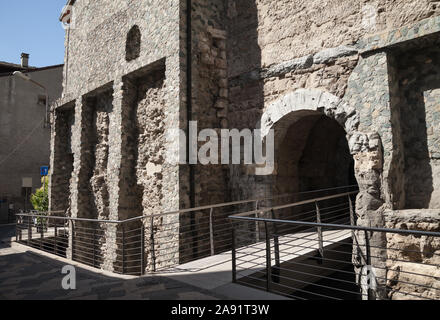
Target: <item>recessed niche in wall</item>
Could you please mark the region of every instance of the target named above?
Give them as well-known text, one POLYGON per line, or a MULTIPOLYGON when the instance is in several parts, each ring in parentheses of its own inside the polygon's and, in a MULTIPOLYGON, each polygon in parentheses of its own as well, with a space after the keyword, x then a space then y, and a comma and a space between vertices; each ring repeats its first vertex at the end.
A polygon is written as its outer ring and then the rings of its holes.
POLYGON ((138 26, 134 25, 130 30, 127 35, 126 46, 126 61, 131 61, 136 59, 140 56, 141 42, 141 32, 138 26))
POLYGON ((75 122, 75 101, 74 101, 60 107, 55 110, 56 117, 55 134, 53 149, 53 162, 51 186, 51 210, 56 211, 66 211, 70 206, 70 182, 72 175, 74 164, 74 156, 72 148, 72 139, 73 129, 75 122))
POLYGON ((84 212, 87 212, 90 218, 106 219, 109 215, 109 201, 107 169, 109 154, 109 145, 110 117, 113 110, 113 83, 111 83, 83 97, 83 117, 82 121, 83 129, 83 135, 82 166, 80 176, 83 181, 89 185, 87 193, 88 201, 84 201, 85 205, 84 212))
POLYGON ((392 51, 394 58, 398 84, 397 90, 392 96, 395 102, 393 105, 400 108, 400 117, 401 135, 403 144, 405 189, 405 209, 433 209, 440 208, 440 93, 440 36, 424 38, 424 42, 415 47, 401 46, 392 51))

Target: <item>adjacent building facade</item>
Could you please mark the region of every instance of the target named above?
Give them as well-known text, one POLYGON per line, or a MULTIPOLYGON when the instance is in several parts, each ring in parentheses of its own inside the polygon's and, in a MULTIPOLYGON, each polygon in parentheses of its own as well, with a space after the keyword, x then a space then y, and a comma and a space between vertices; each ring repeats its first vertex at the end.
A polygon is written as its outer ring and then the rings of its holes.
MULTIPOLYGON (((67 30, 63 96, 53 107, 53 127, 51 139, 51 210, 65 210, 69 216, 119 220, 166 211, 242 199, 270 197, 280 194, 358 184, 360 190, 356 206, 359 225, 431 230, 439 230, 440 207, 440 3, 431 1, 313 1, 197 0, 135 1, 80 0, 68 2, 73 6, 74 28, 67 30), (187 165, 166 161, 166 152, 188 147, 188 141, 168 138, 167 131, 175 129, 189 130, 189 121, 197 121, 199 129, 261 129, 265 136, 272 128, 275 133, 275 170, 265 175, 257 175, 257 165, 187 165)), ((372 241, 387 247, 411 247, 420 248, 422 261, 432 261, 435 257, 424 257, 421 239, 376 238, 372 241)), ((183 245, 185 239, 177 232, 168 239, 175 239, 175 246, 183 245)), ((176 215, 168 219, 185 223, 189 217, 176 215)), ((161 225, 173 222, 159 219, 154 226, 160 233, 161 225)), ((397 262, 385 268, 394 272, 402 267, 397 262)), ((108 260, 103 267, 112 270, 114 266, 108 260)))
POLYGON ((29 55, 23 53, 21 66, 9 63, 0 63, 0 188, 0 222, 5 222, 13 220, 12 214, 21 210, 33 210, 29 200, 30 196, 36 189, 41 187, 40 167, 49 165, 50 155, 50 125, 46 121, 46 91, 34 83, 13 75, 14 72, 19 71, 31 77, 31 79, 45 86, 48 90, 49 104, 61 97, 62 87, 62 65, 39 68, 29 67, 28 63, 29 55))

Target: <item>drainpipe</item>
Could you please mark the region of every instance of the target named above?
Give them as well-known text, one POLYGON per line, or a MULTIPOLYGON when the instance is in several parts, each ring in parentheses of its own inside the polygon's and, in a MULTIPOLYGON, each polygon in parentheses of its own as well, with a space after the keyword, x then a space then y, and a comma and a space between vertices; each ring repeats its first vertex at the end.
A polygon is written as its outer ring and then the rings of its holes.
POLYGON ((195 175, 194 170, 194 165, 189 164, 190 154, 190 137, 189 135, 190 121, 192 121, 192 0, 187 0, 187 149, 186 147, 187 154, 186 158, 188 162, 189 168, 189 189, 190 207, 193 208, 195 207, 195 192, 194 179, 195 175))
MULTIPOLYGON (((187 159, 189 167, 189 192, 190 208, 195 208, 195 165, 189 163, 190 157, 190 134, 189 136, 190 123, 193 119, 192 114, 192 0, 187 0, 187 69, 187 149, 186 147, 187 155, 187 159)), ((191 233, 193 238, 197 237, 197 231, 195 225, 196 222, 195 217, 195 212, 190 212, 190 227, 191 233)), ((198 248, 195 244, 192 249, 193 256, 195 259, 198 255, 198 248)))

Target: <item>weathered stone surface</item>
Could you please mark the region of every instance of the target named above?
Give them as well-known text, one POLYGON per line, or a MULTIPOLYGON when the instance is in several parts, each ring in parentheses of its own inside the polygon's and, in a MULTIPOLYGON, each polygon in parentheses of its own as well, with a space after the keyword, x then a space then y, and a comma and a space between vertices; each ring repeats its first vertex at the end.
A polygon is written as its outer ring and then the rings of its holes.
MULTIPOLYGON (((387 250, 388 286, 393 289, 389 294, 389 298, 394 299, 404 299, 408 300, 421 299, 440 299, 440 271, 438 267, 440 263, 440 238, 436 237, 408 235, 401 235, 389 233, 387 236, 387 250)), ((396 229, 429 231, 436 232, 440 232, 440 210, 406 210, 402 211, 389 211, 385 212, 384 216, 386 227, 396 229)))
MULTIPOLYGON (((185 1, 170 0, 153 6, 147 1, 127 2, 115 1, 105 7, 102 1, 77 1, 78 28, 71 31, 63 105, 76 102, 72 130, 73 169, 69 167, 57 150, 54 156, 63 167, 54 168, 55 181, 71 178, 69 199, 62 197, 62 204, 69 205, 72 216, 81 216, 92 205, 91 213, 117 219, 187 207, 237 200, 274 196, 283 191, 294 192, 313 189, 325 183, 330 187, 348 183, 347 171, 352 168, 360 190, 356 204, 359 226, 385 226, 384 211, 404 209, 411 205, 435 208, 439 207, 440 173, 438 83, 438 8, 428 0, 413 2, 380 0, 371 5, 356 1, 330 0, 323 11, 320 1, 199 0, 192 2, 191 57, 187 56, 186 12, 185 1), (164 136, 167 129, 186 129, 188 119, 198 121, 199 130, 211 128, 263 129, 263 136, 275 128, 276 168, 264 176, 256 176, 258 166, 189 166, 168 164, 164 158, 165 151, 180 149, 179 140, 167 141, 164 136), (127 63, 124 50, 128 31, 138 24, 142 36, 139 57, 127 63), (112 88, 111 109, 98 111, 84 97, 102 97, 102 88, 112 88), (430 195, 429 205, 419 205, 422 197, 425 193, 430 195), (191 83, 187 83, 187 61, 191 61, 191 83)), ((181 262, 207 243, 205 237, 191 243, 187 230, 191 223, 206 221, 206 215, 198 211, 193 215, 171 215, 164 219, 155 219, 145 230, 147 234, 156 233, 172 244, 156 244, 162 253, 171 263, 181 262)), ((373 233, 370 240, 383 249, 375 251, 380 275, 384 276, 387 238, 373 233)), ((55 146, 60 146, 66 138, 66 115, 55 116, 55 146)), ((117 268, 118 254, 109 250, 104 268, 117 268)), ((398 288, 396 282, 403 273, 397 267, 390 269, 390 286, 398 288)), ((421 252, 428 252, 435 243, 427 241, 419 244, 421 252)), ((108 228, 108 240, 114 243, 116 230, 108 228)), ((147 251, 146 268, 152 268, 152 260, 147 251)), ((215 239, 216 244, 226 237, 220 233, 215 239)), ((196 234, 208 234, 208 229, 201 228, 196 234)), ((380 290, 377 297, 385 298, 387 294, 380 290)), ((413 227, 430 228, 429 223, 413 227)), ((362 260, 356 269, 365 266, 362 260)))
POLYGON ((327 49, 322 51, 318 53, 313 56, 313 63, 316 64, 325 64, 333 61, 341 57, 348 56, 356 54, 358 52, 356 48, 345 46, 339 46, 339 47, 327 49))
POLYGON ((267 69, 263 69, 260 76, 264 78, 277 76, 286 74, 286 73, 300 69, 304 69, 312 67, 313 62, 313 56, 309 56, 301 57, 302 58, 295 59, 288 61, 282 63, 271 67, 267 69))

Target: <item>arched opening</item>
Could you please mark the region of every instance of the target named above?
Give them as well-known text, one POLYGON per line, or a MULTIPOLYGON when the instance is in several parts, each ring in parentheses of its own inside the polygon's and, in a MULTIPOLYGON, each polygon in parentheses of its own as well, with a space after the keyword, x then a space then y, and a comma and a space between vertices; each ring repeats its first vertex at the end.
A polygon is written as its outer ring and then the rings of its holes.
POLYGON ((337 121, 317 111, 308 111, 306 115, 298 117, 296 121, 288 127, 286 134, 280 138, 277 155, 277 169, 276 192, 281 194, 303 192, 349 186, 356 183, 354 172, 354 160, 350 153, 345 130, 337 121))
MULTIPOLYGON (((287 220, 349 225, 356 220, 354 211, 355 195, 344 194, 358 189, 355 174, 354 158, 351 154, 346 131, 337 120, 319 111, 311 110, 299 110, 287 114, 274 125, 276 142, 276 173, 274 188, 276 194, 294 194, 294 199, 289 200, 302 205, 272 211, 272 218, 287 220), (327 200, 319 201, 314 200, 323 197, 327 200), (301 201, 313 199, 310 203, 301 201)), ((306 299, 316 299, 324 294, 350 300, 358 298, 358 290, 352 264, 352 240, 350 232, 337 229, 319 228, 290 224, 272 225, 271 234, 277 235, 274 239, 274 256, 278 258, 278 266, 273 269, 274 286, 287 294, 306 299), (289 245, 295 254, 287 254, 289 245), (337 288, 325 292, 322 288, 337 288)))
POLYGON ((130 30, 127 35, 126 46, 126 61, 131 61, 136 59, 140 56, 141 42, 141 33, 139 27, 135 24, 130 30))
MULTIPOLYGON (((334 119, 318 111, 301 110, 288 114, 288 123, 279 123, 284 129, 277 128, 275 124, 276 140, 276 176, 274 184, 274 193, 279 195, 288 194, 294 194, 296 198, 289 201, 298 201, 338 194, 358 189, 354 169, 354 160, 350 152, 345 129, 334 119)), ((336 207, 339 203, 347 205, 347 198, 343 198, 321 202, 323 212, 327 214, 322 222, 333 223, 346 223, 350 221, 349 209, 344 206, 341 212, 336 211, 334 215, 330 214, 331 210, 326 209, 336 207)), ((313 204, 296 209, 286 210, 280 218, 286 218, 316 221, 316 214, 313 204), (310 215, 303 214, 310 210, 310 215)))

